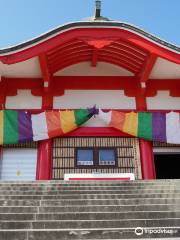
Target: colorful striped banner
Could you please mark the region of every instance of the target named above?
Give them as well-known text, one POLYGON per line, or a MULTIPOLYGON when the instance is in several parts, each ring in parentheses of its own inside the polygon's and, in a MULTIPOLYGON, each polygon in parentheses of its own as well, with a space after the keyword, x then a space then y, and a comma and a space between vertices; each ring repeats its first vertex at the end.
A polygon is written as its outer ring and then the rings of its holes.
POLYGON ((89 109, 83 109, 63 111, 46 111, 39 114, 31 114, 24 111, 4 110, 0 111, 0 145, 7 144, 13 144, 22 143, 28 141, 37 141, 64 135, 72 131, 80 126, 91 118, 94 114, 95 108, 89 109))
POLYGON ((166 113, 154 112, 153 113, 149 112, 134 112, 126 113, 113 110, 106 113, 99 109, 99 118, 105 122, 109 127, 113 127, 121 131, 136 137, 142 138, 147 140, 164 142, 176 144, 180 144, 180 114, 175 112, 166 113))
POLYGON ((0 145, 7 144, 13 144, 22 143, 28 141, 36 141, 43 140, 59 136, 62 136, 74 130, 90 119, 93 115, 98 114, 99 118, 105 122, 107 126, 112 127, 136 137, 143 138, 147 140, 165 142, 175 144, 180 144, 180 114, 175 112, 166 113, 154 112, 132 112, 126 113, 113 110, 108 112, 104 112, 101 110, 97 111, 94 107, 90 109, 84 109, 61 111, 46 111, 39 114, 31 114, 24 111, 4 110, 0 111, 0 145))

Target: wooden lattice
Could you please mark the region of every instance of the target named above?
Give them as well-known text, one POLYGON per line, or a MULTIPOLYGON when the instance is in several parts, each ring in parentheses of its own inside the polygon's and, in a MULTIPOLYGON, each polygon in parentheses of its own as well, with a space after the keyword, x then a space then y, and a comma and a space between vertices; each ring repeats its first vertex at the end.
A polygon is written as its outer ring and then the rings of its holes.
POLYGON ((141 168, 139 150, 139 144, 138 139, 134 138, 107 137, 64 137, 62 138, 58 138, 54 139, 53 144, 53 160, 52 179, 63 179, 65 173, 90 173, 94 172, 103 173, 134 173, 137 179, 142 179, 141 172, 141 168), (75 162, 75 149, 78 147, 117 147, 117 160, 118 162, 117 167, 101 167, 103 166, 95 167, 76 167, 75 162))

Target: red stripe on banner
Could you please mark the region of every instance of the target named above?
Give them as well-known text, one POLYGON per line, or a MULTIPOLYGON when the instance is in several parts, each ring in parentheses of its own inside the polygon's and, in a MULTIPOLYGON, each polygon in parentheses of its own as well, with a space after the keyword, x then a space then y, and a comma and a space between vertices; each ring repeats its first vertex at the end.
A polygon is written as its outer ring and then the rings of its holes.
POLYGON ((45 112, 46 116, 47 126, 48 130, 48 134, 49 138, 53 138, 54 137, 63 135, 63 132, 61 128, 60 121, 60 115, 59 111, 47 111, 45 112))
POLYGON ((126 180, 130 180, 129 176, 128 178, 69 178, 69 180, 121 180, 125 181, 126 180))

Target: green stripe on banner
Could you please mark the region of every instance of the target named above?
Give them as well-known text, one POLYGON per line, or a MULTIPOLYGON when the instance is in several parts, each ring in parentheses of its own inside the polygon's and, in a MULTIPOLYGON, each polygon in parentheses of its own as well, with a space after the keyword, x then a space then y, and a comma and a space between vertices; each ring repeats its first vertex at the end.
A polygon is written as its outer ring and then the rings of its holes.
POLYGON ((4 110, 4 132, 3 143, 6 144, 13 144, 18 143, 18 113, 17 111, 9 110, 4 110))
POLYGON ((152 140, 152 113, 139 112, 138 115, 138 137, 143 138, 150 140, 152 140))
POLYGON ((74 112, 75 118, 75 122, 77 126, 79 126, 86 122, 89 118, 89 114, 88 110, 84 109, 78 109, 80 110, 75 110, 74 112))

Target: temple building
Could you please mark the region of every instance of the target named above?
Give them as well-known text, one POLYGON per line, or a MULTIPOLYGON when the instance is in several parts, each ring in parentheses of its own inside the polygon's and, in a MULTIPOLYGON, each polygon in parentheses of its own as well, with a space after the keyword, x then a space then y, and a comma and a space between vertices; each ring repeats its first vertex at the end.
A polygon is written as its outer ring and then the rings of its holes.
MULTIPOLYGON (((105 113, 113 111, 125 113, 136 112, 167 113, 174 112, 179 114, 180 108, 180 48, 165 41, 130 24, 114 21, 101 16, 99 1, 97 1, 95 16, 78 22, 69 23, 54 29, 27 42, 0 50, 0 110, 18 110, 35 115, 46 111, 51 112, 93 108, 100 109, 105 113)), ((92 175, 98 178, 102 175, 104 179, 111 178, 121 179, 128 174, 136 179, 180 178, 180 173, 177 169, 180 152, 180 145, 156 141, 149 141, 145 139, 136 137, 106 124, 95 113, 87 122, 72 131, 67 132, 63 135, 38 141, 30 141, 12 144, 1 144, 0 175, 0 180, 53 180, 64 179, 65 174, 72 174, 75 178, 92 175)), ((11 136, 10 124, 7 133, 11 136)))

